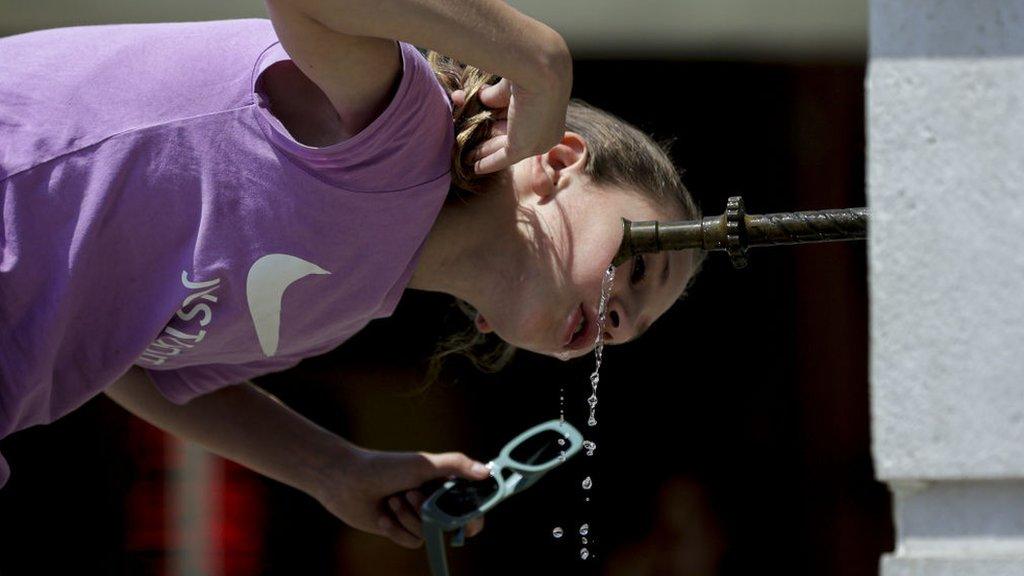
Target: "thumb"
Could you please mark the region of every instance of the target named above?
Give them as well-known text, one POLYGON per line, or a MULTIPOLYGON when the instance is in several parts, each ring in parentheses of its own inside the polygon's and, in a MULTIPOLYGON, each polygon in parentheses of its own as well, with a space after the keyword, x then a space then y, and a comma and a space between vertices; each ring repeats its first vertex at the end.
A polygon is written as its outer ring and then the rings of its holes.
POLYGON ((479 92, 480 101, 485 105, 491 108, 507 108, 511 100, 511 83, 503 77, 497 84, 487 86, 479 92))
POLYGON ((478 462, 459 452, 449 452, 438 454, 425 454, 433 467, 433 473, 432 477, 453 475, 472 480, 482 480, 489 476, 490 470, 482 463, 478 462))

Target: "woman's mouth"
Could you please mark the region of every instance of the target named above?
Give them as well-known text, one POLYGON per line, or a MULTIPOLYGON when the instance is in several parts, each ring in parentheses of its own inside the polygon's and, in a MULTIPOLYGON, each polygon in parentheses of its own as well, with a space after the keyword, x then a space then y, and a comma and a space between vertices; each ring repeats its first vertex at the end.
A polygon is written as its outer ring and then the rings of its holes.
POLYGON ((584 307, 581 303, 568 318, 565 324, 563 334, 564 350, 576 350, 588 347, 594 337, 594 324, 586 312, 584 307))

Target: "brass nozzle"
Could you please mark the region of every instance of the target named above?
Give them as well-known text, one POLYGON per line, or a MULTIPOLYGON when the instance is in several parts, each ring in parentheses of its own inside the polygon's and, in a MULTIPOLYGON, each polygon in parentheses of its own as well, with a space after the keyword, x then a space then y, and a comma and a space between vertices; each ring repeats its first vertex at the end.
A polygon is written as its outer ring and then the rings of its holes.
POLYGON ((741 197, 730 197, 725 213, 718 216, 706 217, 700 220, 667 222, 647 221, 633 222, 623 217, 623 238, 611 264, 617 267, 636 254, 699 248, 710 251, 719 250, 728 252, 735 267, 740 268, 746 265, 747 248, 760 246, 827 242, 864 239, 867 233, 868 209, 864 208, 794 212, 758 215, 746 215, 741 197))

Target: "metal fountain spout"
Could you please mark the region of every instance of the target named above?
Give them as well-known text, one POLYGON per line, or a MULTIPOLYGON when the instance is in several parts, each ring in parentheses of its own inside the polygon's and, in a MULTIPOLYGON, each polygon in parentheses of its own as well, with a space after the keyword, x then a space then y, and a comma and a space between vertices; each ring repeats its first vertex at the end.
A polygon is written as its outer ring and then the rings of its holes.
POLYGON ((736 269, 747 265, 747 251, 749 247, 827 242, 865 239, 867 231, 868 208, 855 208, 792 212, 757 215, 745 213, 742 197, 729 197, 725 213, 718 216, 705 217, 701 220, 668 222, 650 221, 633 222, 623 217, 623 239, 611 265, 618 266, 636 254, 699 248, 710 251, 726 251, 736 269))

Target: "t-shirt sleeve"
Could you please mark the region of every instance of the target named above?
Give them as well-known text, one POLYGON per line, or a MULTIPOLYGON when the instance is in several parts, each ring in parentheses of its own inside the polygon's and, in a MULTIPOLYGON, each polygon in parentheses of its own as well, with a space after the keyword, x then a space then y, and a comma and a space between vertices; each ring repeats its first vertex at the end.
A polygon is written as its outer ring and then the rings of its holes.
POLYGON ((229 385, 239 384, 256 377, 286 370, 295 366, 300 362, 302 358, 274 358, 263 361, 259 361, 242 364, 209 364, 189 366, 170 370, 163 370, 141 367, 162 395, 175 404, 183 404, 197 397, 229 385))
POLYGON ((395 43, 402 60, 401 79, 392 99, 381 114, 354 136, 337 143, 321 147, 309 146, 297 141, 272 111, 271 103, 260 83, 263 74, 271 65, 291 59, 280 43, 272 44, 258 59, 254 69, 253 91, 257 120, 266 137, 291 160, 310 173, 334 185, 351 191, 384 192, 401 190, 430 182, 448 174, 455 140, 451 101, 424 55, 413 45, 399 41, 395 43))

